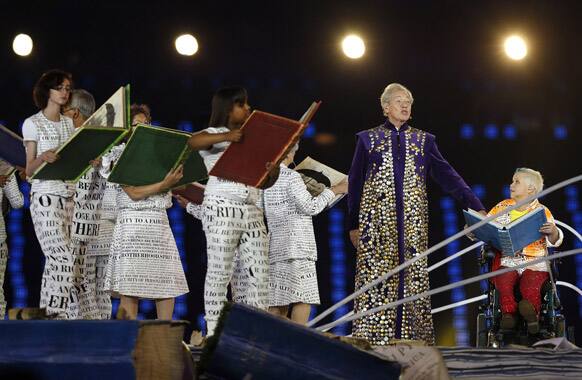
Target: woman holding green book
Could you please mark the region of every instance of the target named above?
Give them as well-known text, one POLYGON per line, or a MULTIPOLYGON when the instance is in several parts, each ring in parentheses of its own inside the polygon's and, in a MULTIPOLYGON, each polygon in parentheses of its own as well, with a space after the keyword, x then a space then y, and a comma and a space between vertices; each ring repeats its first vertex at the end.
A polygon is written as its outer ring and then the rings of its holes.
MULTIPOLYGON (((45 257, 45 264, 41 284, 40 307, 46 309, 46 313, 49 317, 61 319, 75 318, 76 312, 72 310, 71 293, 73 278, 74 247, 70 243, 70 228, 73 206, 74 184, 58 180, 48 180, 32 179, 31 184, 31 194, 30 209, 36 235, 45 257)), ((74 132, 73 120, 61 114, 61 108, 68 102, 73 84, 71 74, 60 70, 51 70, 43 74, 34 86, 33 93, 33 100, 39 111, 24 121, 22 129, 23 139, 26 150, 26 175, 31 177, 42 164, 55 162, 59 157, 55 152, 74 132)))
MULTIPOLYGON (((172 320, 175 298, 189 291, 177 248, 170 226, 166 210, 173 205, 169 190, 182 178, 182 167, 180 166, 168 173, 164 179, 157 183, 141 186, 117 186, 116 191, 116 200, 117 216, 106 274, 105 287, 115 296, 119 296, 121 300, 117 318, 137 319, 139 299, 151 299, 155 301, 158 319, 172 320)), ((150 123, 149 107, 141 105, 132 105, 131 110, 132 125, 136 123, 150 123)), ((104 158, 105 164, 109 166, 117 160, 123 151, 125 144, 112 149, 112 153, 104 158)))

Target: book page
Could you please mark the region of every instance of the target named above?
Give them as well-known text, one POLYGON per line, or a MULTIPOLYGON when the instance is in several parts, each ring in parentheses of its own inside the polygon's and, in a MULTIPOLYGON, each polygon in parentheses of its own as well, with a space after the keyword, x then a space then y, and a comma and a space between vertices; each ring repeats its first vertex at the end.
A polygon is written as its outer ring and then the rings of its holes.
POLYGON ((105 127, 128 128, 126 118, 126 114, 128 111, 126 108, 126 92, 124 87, 120 87, 105 103, 101 106, 83 123, 82 127, 105 127))
MULTIPOLYGON (((340 172, 315 160, 311 157, 307 157, 298 165, 293 169, 300 174, 310 194, 314 196, 321 194, 325 188, 329 188, 338 184, 347 178, 347 175, 340 172)), ((341 199, 346 195, 344 194, 337 194, 328 207, 329 208, 336 204, 341 199)))

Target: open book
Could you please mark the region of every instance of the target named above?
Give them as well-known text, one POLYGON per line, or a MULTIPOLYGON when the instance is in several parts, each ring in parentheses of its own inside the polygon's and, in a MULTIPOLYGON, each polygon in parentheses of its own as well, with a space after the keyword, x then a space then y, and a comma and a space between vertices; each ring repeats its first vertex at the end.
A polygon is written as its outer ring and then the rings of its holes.
MULTIPOLYGON (((307 157, 299 164, 294 168, 301 176, 307 187, 307 189, 312 196, 318 196, 325 188, 329 188, 336 185, 346 179, 348 176, 317 161, 310 157, 307 157)), ((344 194, 337 194, 330 204, 326 208, 331 208, 346 195, 344 194)))
POLYGON ((268 179, 269 171, 266 165, 271 162, 272 167, 277 167, 300 137, 322 102, 313 102, 299 121, 260 111, 254 111, 241 128, 243 132, 243 137, 241 141, 230 145, 216 163, 209 174, 215 176, 259 188, 263 186, 268 179))
MULTIPOLYGON (((540 227, 547 221, 544 208, 540 207, 508 224, 503 225, 493 220, 473 231, 473 234, 480 240, 494 247, 500 251, 506 256, 513 256, 519 251, 528 245, 538 240, 543 236, 539 231, 540 227)), ((486 217, 473 210, 469 209, 468 211, 463 210, 466 223, 470 226, 477 223, 486 217)))

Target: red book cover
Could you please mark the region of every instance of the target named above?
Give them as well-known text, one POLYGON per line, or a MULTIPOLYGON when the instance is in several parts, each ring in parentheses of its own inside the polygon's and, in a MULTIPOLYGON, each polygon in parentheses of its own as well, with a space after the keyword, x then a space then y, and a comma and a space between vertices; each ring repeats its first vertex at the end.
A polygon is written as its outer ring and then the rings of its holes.
POLYGON ((189 201, 195 204, 202 204, 204 198, 204 194, 205 186, 201 184, 197 183, 193 183, 182 186, 172 189, 172 193, 175 195, 179 195, 183 197, 189 201))
POLYGON ((298 140, 321 102, 314 102, 304 116, 301 121, 294 120, 260 111, 254 111, 241 128, 244 136, 240 142, 231 144, 208 174, 259 188, 264 184, 268 177, 267 163, 272 163, 272 167, 277 167, 284 158, 287 152, 298 140))

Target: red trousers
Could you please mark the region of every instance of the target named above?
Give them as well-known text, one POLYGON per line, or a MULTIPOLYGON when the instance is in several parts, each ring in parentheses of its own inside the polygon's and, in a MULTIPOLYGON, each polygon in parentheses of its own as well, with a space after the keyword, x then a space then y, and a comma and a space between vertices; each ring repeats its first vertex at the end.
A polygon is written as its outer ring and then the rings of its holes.
POLYGON ((510 272, 494 277, 493 282, 500 295, 501 311, 504 313, 515 314, 517 311, 517 305, 514 294, 514 290, 515 284, 519 281, 520 292, 523 299, 527 300, 532 304, 539 316, 541 305, 541 288, 549 276, 548 272, 535 271, 526 269, 520 277, 517 271, 510 272))

